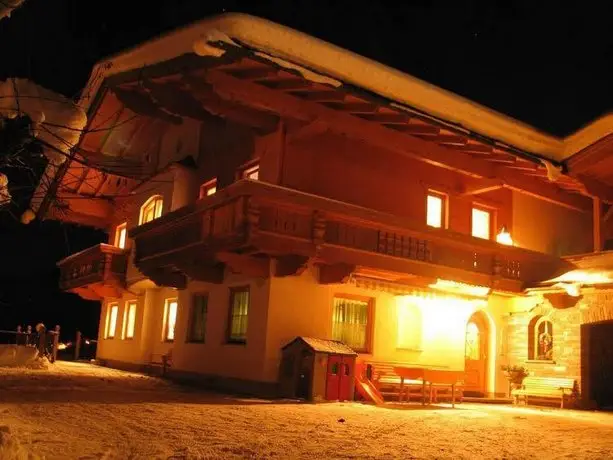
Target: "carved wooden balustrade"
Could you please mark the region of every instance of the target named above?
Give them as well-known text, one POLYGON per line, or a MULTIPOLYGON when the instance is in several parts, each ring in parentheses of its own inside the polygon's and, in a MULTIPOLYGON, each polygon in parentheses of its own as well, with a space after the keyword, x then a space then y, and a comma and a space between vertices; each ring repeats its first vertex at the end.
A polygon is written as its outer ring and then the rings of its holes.
POLYGON ((117 290, 124 286, 127 263, 127 251, 107 244, 98 244, 66 258, 59 262, 60 276, 59 284, 61 289, 75 292, 89 299, 98 299, 110 294, 116 294, 117 290))
POLYGON ((212 196, 201 199, 195 204, 168 214, 150 223, 131 230, 130 234, 136 241, 135 264, 141 268, 148 265, 150 271, 159 266, 179 267, 189 258, 194 265, 205 259, 213 260, 218 252, 274 257, 297 256, 324 264, 345 264, 442 278, 447 277, 467 282, 481 283, 514 291, 521 290, 522 285, 544 279, 562 270, 566 263, 558 258, 515 247, 510 247, 450 231, 417 225, 411 220, 341 202, 257 181, 240 181, 212 196))

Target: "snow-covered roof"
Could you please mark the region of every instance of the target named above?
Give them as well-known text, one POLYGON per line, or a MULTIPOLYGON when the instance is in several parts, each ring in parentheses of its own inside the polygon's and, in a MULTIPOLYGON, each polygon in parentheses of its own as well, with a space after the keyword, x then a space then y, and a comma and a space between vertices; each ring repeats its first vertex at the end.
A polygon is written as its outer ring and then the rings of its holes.
POLYGON ((613 114, 607 114, 566 138, 561 138, 546 134, 531 126, 385 65, 284 26, 262 19, 243 14, 232 13, 206 19, 147 42, 101 62, 96 65, 85 91, 83 105, 88 106, 105 77, 166 61, 178 56, 196 51, 211 56, 222 56, 224 51, 208 44, 219 42, 240 46, 247 46, 261 57, 266 57, 278 64, 282 62, 296 69, 301 69, 303 74, 307 78, 337 86, 344 83, 354 85, 406 106, 419 110, 464 128, 534 154, 556 161, 562 161, 609 134, 613 134, 613 114))
POLYGON ((321 339, 317 338, 300 336, 296 338, 282 348, 285 349, 297 341, 303 342, 315 352, 333 354, 356 356, 357 354, 353 349, 343 343, 338 341, 321 339))

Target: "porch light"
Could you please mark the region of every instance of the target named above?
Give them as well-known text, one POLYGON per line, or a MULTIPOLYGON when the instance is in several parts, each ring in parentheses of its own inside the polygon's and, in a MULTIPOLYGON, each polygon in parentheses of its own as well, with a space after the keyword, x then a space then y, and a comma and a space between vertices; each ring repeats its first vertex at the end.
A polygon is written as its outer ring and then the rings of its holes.
POLYGON ((500 230, 496 238, 496 240, 499 244, 511 246, 514 244, 510 234, 506 227, 506 226, 503 225, 500 230))
POLYGON ((439 278, 436 282, 429 285, 430 288, 457 294, 479 297, 485 297, 491 292, 491 287, 474 285, 439 278))

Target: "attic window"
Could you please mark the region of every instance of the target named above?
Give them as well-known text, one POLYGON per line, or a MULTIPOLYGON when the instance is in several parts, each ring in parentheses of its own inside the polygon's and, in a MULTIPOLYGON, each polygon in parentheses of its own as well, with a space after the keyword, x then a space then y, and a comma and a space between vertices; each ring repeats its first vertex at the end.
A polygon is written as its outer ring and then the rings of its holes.
POLYGON ((200 189, 199 198, 201 199, 215 194, 217 190, 217 179, 215 178, 201 185, 200 189))
POLYGON ((259 163, 257 163, 253 165, 244 169, 243 168, 242 177, 243 179, 258 180, 259 180, 259 163))

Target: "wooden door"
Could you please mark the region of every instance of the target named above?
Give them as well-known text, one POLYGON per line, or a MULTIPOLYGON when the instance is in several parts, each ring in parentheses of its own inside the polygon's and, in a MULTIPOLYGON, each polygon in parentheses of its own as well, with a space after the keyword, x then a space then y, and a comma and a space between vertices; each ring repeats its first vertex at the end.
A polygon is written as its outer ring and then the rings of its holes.
POLYGON ((466 395, 482 396, 486 394, 488 350, 488 330, 486 320, 481 312, 477 312, 471 317, 466 326, 465 349, 465 366, 464 387, 466 395))
POLYGON ((340 394, 341 375, 343 371, 343 368, 341 356, 335 355, 328 355, 328 362, 326 380, 326 400, 339 400, 340 394))

